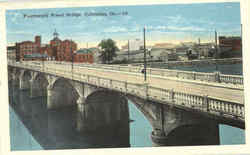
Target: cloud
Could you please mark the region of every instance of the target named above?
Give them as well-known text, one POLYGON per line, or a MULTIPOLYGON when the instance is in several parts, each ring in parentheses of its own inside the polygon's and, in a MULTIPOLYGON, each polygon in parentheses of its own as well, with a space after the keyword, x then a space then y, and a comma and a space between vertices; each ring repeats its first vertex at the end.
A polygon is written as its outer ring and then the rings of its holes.
POLYGON ((154 26, 150 25, 146 27, 147 30, 154 31, 175 31, 179 32, 186 31, 206 31, 206 29, 200 27, 192 26, 177 26, 173 25, 169 26, 162 25, 154 26))
POLYGON ((13 35, 13 34, 16 35, 30 35, 34 33, 27 31, 8 31, 8 34, 13 35))
POLYGON ((116 26, 111 26, 110 28, 106 28, 104 31, 104 32, 109 33, 115 33, 124 32, 128 32, 128 29, 124 27, 116 26))
POLYGON ((167 16, 168 21, 171 23, 180 23, 180 21, 182 21, 187 20, 180 15, 177 15, 175 16, 167 16))
POLYGON ((182 27, 174 26, 168 26, 166 27, 170 30, 179 31, 207 31, 203 28, 202 28, 194 26, 186 26, 182 27))

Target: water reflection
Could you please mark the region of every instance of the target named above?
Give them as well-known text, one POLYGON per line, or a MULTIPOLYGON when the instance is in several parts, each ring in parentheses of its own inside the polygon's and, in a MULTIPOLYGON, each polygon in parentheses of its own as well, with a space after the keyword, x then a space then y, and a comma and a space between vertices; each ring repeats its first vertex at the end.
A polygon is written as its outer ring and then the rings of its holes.
MULTIPOLYGON (((10 105, 13 110, 37 142, 45 149, 75 149, 90 148, 125 147, 129 147, 129 141, 128 134, 123 135, 124 131, 119 133, 118 130, 114 134, 114 130, 109 132, 109 129, 101 129, 106 132, 90 133, 85 134, 77 132, 76 127, 76 120, 77 112, 76 106, 68 107, 55 110, 47 110, 46 102, 48 98, 44 97, 34 98, 29 98, 29 91, 19 91, 18 88, 10 88, 9 94, 10 98, 10 105)), ((11 129, 19 130, 20 126, 10 126, 11 129)), ((32 145, 31 143, 28 149, 26 150, 32 150, 32 145)), ((10 136, 16 136, 15 134, 10 136)), ((13 125, 13 123, 10 124, 13 125)))

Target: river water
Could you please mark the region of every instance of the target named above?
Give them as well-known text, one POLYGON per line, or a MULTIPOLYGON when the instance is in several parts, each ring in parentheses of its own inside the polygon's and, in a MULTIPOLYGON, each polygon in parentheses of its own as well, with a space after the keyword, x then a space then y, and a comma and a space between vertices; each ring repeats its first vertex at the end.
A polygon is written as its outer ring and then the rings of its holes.
MULTIPOLYGON (((110 147, 125 147, 117 144, 116 137, 111 138, 98 135, 81 135, 75 131, 74 119, 75 107, 53 111, 48 111, 46 108, 46 97, 30 99, 28 91, 21 91, 16 88, 11 87, 9 88, 10 98, 10 134, 11 150, 32 150, 55 149, 103 148, 110 147)), ((150 134, 152 130, 151 126, 140 111, 129 101, 129 113, 130 119, 135 121, 130 122, 129 134, 130 132, 129 142, 126 142, 128 138, 120 136, 118 141, 123 141, 130 144, 130 147, 151 147, 152 143, 150 138, 150 134)), ((225 125, 220 125, 219 128, 221 145, 238 144, 245 144, 245 130, 240 129, 225 125)), ((242 75, 242 64, 235 64, 233 65, 219 65, 218 70, 223 73, 230 74, 242 75)), ((178 67, 172 69, 175 69, 213 72, 216 66, 212 65, 204 67, 193 66, 192 68, 188 67, 178 67)))

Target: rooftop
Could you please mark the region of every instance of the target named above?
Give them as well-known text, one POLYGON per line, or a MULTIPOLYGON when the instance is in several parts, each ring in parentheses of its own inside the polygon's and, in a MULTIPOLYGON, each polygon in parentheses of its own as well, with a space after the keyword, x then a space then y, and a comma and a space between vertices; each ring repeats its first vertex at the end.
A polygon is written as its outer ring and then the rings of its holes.
POLYGON ((34 53, 32 54, 28 54, 24 55, 24 58, 44 58, 49 56, 46 54, 34 53))
POLYGON ((78 50, 74 53, 79 54, 85 54, 92 53, 92 50, 85 48, 83 48, 78 50))

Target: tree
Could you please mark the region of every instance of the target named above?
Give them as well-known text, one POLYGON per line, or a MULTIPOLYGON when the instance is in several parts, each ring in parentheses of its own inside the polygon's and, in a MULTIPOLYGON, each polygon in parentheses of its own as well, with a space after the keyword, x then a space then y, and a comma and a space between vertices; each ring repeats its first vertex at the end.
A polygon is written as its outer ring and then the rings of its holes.
POLYGON ((108 63, 106 62, 110 63, 116 55, 116 50, 117 52, 118 48, 116 45, 115 41, 114 41, 111 39, 106 39, 105 41, 105 39, 101 41, 98 45, 98 47, 102 48, 101 49, 101 52, 100 57, 102 61, 102 63, 108 63))

